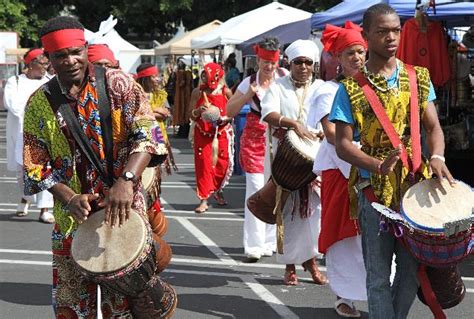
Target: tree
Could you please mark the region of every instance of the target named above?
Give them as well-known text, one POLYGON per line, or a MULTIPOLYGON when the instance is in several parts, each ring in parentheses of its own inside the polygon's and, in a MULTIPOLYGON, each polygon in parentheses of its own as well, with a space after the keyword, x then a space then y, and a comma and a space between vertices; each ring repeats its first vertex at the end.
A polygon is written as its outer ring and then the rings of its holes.
POLYGON ((13 0, 0 0, 0 31, 16 31, 20 37, 24 34, 27 28, 28 22, 28 17, 25 16, 26 6, 19 1, 13 0))

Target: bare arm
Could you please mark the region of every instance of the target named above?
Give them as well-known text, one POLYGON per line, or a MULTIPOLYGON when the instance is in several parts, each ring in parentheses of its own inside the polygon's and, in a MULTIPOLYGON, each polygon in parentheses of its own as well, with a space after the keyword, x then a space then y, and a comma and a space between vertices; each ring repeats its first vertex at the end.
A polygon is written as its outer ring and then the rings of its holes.
POLYGON ((387 157, 383 162, 373 157, 369 156, 352 143, 353 139, 353 126, 347 123, 338 120, 335 125, 336 129, 335 140, 336 152, 338 157, 355 166, 369 171, 375 173, 385 175, 392 171, 399 158, 401 150, 399 147, 387 157))
POLYGON ((328 116, 327 114, 326 116, 321 119, 321 123, 323 128, 324 134, 327 140, 330 144, 335 145, 335 134, 336 128, 335 124, 329 121, 328 116))
POLYGON ((237 90, 227 103, 227 111, 226 115, 230 118, 232 118, 236 116, 240 111, 245 104, 251 97, 248 96, 248 94, 243 94, 239 91, 237 90))
POLYGON ((226 88, 225 91, 226 98, 229 100, 233 95, 232 91, 228 88, 226 88))
MULTIPOLYGON (((192 120, 195 120, 200 116, 200 113, 199 114, 199 116, 194 116, 193 112, 198 101, 200 96, 200 92, 199 88, 195 88, 192 92, 189 105, 189 109, 191 110, 191 116, 192 120)), ((196 112, 199 112, 200 112, 200 109, 199 107, 196 112)))
MULTIPOLYGON (((429 150, 431 155, 437 155, 444 156, 445 143, 444 142, 444 135, 439 122, 436 109, 433 102, 429 102, 427 108, 424 113, 422 121, 424 127, 427 134, 427 142, 429 150)), ((430 167, 433 174, 440 178, 446 177, 452 186, 455 182, 454 179, 443 161, 438 158, 433 158, 430 162, 430 167)))

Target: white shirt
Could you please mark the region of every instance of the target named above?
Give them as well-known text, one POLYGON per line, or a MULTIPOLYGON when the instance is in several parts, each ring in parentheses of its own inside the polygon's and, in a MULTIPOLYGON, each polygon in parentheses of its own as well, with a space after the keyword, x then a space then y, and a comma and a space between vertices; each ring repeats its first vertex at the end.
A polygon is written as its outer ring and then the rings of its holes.
POLYGON ((27 78, 23 73, 17 77, 13 76, 8 79, 4 91, 4 105, 8 112, 7 117, 7 169, 11 171, 16 171, 18 165, 23 165, 23 121, 25 108, 29 98, 40 86, 48 81, 48 79, 44 77, 39 80, 27 78))
MULTIPOLYGON (((256 75, 257 90, 256 94, 260 101, 262 101, 264 97, 268 90, 268 88, 263 88, 259 85, 260 81, 260 71, 258 71, 256 75)), ((250 84, 250 80, 251 76, 247 76, 238 86, 237 89, 240 93, 245 94, 246 94, 249 88, 250 84)), ((256 105, 253 99, 253 98, 248 101, 248 103, 253 110, 260 112, 259 108, 256 105)), ((277 70, 274 72, 273 79, 275 80, 279 78, 280 78, 279 72, 277 70)), ((281 70, 283 71, 286 76, 289 72, 287 70, 282 68, 281 70)))
POLYGON ((324 81, 317 79, 312 82, 305 91, 304 86, 295 90, 295 88, 290 78, 290 74, 286 76, 278 79, 270 86, 266 95, 261 103, 262 111, 261 110, 262 115, 261 120, 263 121, 267 115, 273 112, 276 112, 288 118, 295 120, 300 119, 303 124, 306 124, 307 119, 311 103, 310 104, 313 93, 324 83, 324 81), (299 113, 300 104, 299 99, 304 96, 303 106, 301 112, 301 116, 299 113))
MULTIPOLYGON (((317 89, 314 95, 312 96, 311 105, 308 118, 308 126, 314 127, 326 116, 330 113, 335 95, 338 89, 339 84, 333 81, 327 81, 317 89)), ((319 150, 314 162, 313 171, 315 174, 320 175, 322 171, 330 169, 339 169, 346 178, 349 177, 351 165, 338 157, 336 153, 335 146, 329 143, 325 137, 322 142, 319 150)))

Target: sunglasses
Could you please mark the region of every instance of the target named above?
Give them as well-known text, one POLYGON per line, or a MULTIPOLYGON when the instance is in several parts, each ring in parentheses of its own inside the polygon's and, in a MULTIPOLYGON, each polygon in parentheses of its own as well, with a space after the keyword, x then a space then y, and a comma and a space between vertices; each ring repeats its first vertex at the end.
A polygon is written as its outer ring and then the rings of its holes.
POLYGON ((311 60, 293 60, 292 63, 296 65, 300 65, 305 64, 307 66, 312 66, 314 62, 311 60))

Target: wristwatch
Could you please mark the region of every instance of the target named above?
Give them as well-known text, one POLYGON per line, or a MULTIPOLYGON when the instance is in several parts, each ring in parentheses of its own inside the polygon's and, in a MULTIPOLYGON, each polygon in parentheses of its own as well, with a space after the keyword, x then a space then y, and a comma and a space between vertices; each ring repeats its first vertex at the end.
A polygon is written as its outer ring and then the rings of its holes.
POLYGON ((132 172, 130 171, 126 171, 124 172, 123 172, 121 176, 119 177, 121 177, 126 181, 130 181, 135 182, 137 178, 136 179, 136 175, 132 172))

